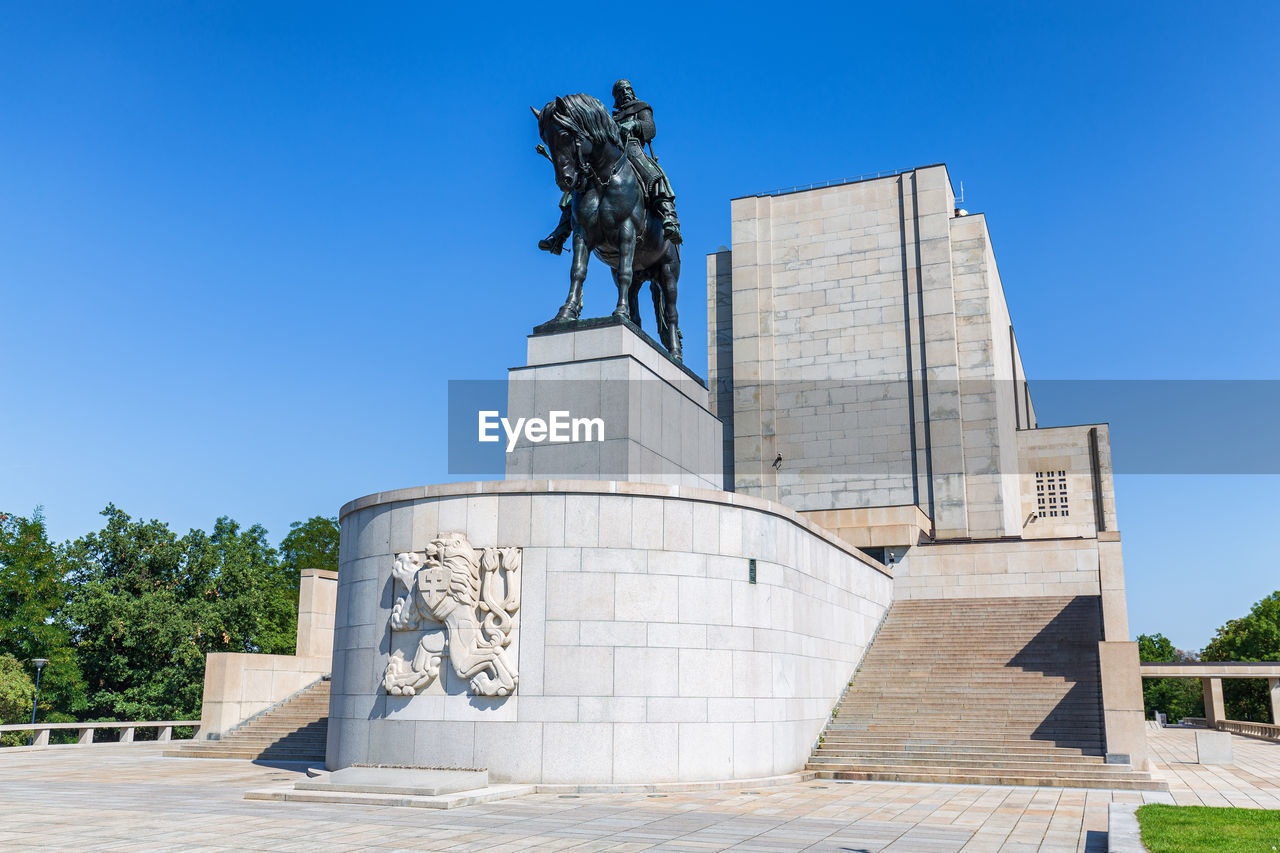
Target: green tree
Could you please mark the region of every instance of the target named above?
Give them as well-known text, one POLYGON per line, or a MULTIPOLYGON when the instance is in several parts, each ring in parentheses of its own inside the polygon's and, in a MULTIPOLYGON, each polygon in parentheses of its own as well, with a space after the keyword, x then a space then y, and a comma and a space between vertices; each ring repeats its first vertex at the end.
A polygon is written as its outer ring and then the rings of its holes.
POLYGON ((315 516, 304 522, 292 522, 289 532, 281 542, 280 553, 282 565, 295 574, 306 568, 323 569, 337 572, 338 568, 339 540, 340 528, 336 517, 315 516))
POLYGON ((284 580, 282 589, 287 596, 291 621, 289 635, 291 643, 296 643, 296 610, 298 599, 301 569, 338 570, 339 535, 340 528, 336 517, 314 516, 303 522, 294 521, 280 544, 280 562, 284 580))
MULTIPOLYGON (((0 724, 12 724, 29 723, 34 693, 34 683, 25 670, 21 661, 9 654, 0 653, 0 724)), ((0 735, 0 746, 13 746, 27 743, 30 737, 29 733, 17 732, 6 732, 0 735)))
POLYGON ((64 549, 49 542, 42 512, 38 507, 29 519, 0 511, 0 653, 9 654, 22 663, 41 656, 49 660, 41 679, 41 719, 49 719, 48 715, 73 713, 85 709, 85 686, 62 615, 68 588, 66 580, 68 565, 64 549))
POLYGON ((72 589, 66 609, 80 663, 89 685, 88 708, 90 719, 186 719, 199 712, 205 655, 200 643, 200 625, 191 603, 206 590, 209 579, 188 575, 185 543, 161 521, 135 521, 111 504, 101 513, 108 519, 105 528, 77 539, 68 550, 73 563, 72 589))
POLYGON ((283 654, 293 653, 296 641, 297 581, 278 559, 267 538, 267 531, 259 524, 242 531, 234 520, 222 516, 216 521, 212 535, 193 529, 186 538, 190 573, 204 584, 198 618, 202 648, 212 651, 283 654))
POLYGON ((218 518, 211 534, 197 529, 180 538, 163 522, 135 520, 112 504, 105 509, 106 527, 76 540, 67 550, 73 565, 71 594, 66 609, 82 668, 89 682, 88 710, 93 717, 123 719, 191 719, 199 716, 206 653, 215 652, 290 653, 295 645, 296 590, 260 524, 244 529, 228 517, 218 518))
MULTIPOLYGON (((1280 661, 1280 590, 1254 604, 1249 615, 1229 621, 1219 629, 1202 654, 1203 660, 1220 661, 1280 661)), ((1223 689, 1227 718, 1255 722, 1271 722, 1269 698, 1266 680, 1261 679, 1224 679, 1223 689)))
MULTIPOLYGON (((1144 710, 1149 718, 1157 711, 1164 713, 1172 723, 1187 717, 1203 716, 1203 693, 1198 679, 1161 678, 1157 679, 1143 679, 1144 710)), ((1138 640, 1140 660, 1146 662, 1178 662, 1194 660, 1195 656, 1177 649, 1164 635, 1158 633, 1153 635, 1139 635, 1138 640)))

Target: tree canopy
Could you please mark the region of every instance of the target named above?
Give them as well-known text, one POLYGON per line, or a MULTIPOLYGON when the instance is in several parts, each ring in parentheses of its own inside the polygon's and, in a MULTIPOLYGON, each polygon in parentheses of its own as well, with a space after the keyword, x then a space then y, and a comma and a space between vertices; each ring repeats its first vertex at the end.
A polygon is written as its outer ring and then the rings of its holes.
MULTIPOLYGON (((1199 679, 1160 678, 1156 679, 1143 679, 1144 708, 1148 717, 1153 717, 1155 712, 1165 713, 1170 722, 1176 722, 1186 717, 1203 717, 1203 694, 1199 679)), ((1176 649, 1170 640, 1160 633, 1152 635, 1139 635, 1138 642, 1140 660, 1146 662, 1177 662, 1195 660, 1195 655, 1176 649)))
POLYGON ((277 551, 260 524, 245 528, 226 516, 216 520, 211 531, 195 529, 180 536, 162 521, 135 519, 113 504, 103 509, 104 527, 63 545, 49 543, 39 509, 29 518, 0 513, 0 655, 9 655, 3 690, 20 695, 31 657, 48 657, 40 688, 39 719, 193 719, 199 717, 206 655, 211 652, 292 653, 295 645, 299 569, 309 566, 337 570, 337 520, 320 516, 294 523, 277 551))
MULTIPOLYGON (((1202 659, 1210 661, 1280 661, 1280 590, 1255 603, 1248 615, 1229 621, 1221 627, 1202 653, 1202 659)), ((1266 681, 1259 679, 1224 679, 1223 689, 1227 718, 1255 722, 1271 722, 1269 694, 1266 681)))
POLYGON ((338 571, 339 538, 340 528, 336 517, 315 516, 304 522, 293 522, 288 533, 281 542, 280 551, 281 564, 294 572, 309 568, 338 571))
MULTIPOLYGON (((0 724, 10 724, 25 723, 29 721, 34 693, 34 683, 19 660, 12 655, 0 652, 0 724)), ((8 746, 26 743, 26 736, 20 732, 0 732, 0 745, 8 746)))
POLYGON ((38 507, 29 518, 0 512, 0 654, 8 654, 29 672, 34 672, 28 662, 34 658, 47 658, 50 662, 42 672, 41 691, 50 708, 61 708, 65 713, 82 711, 86 708, 85 685, 65 621, 64 607, 69 589, 67 580, 68 566, 65 549, 49 542, 42 512, 38 507))
MULTIPOLYGON (((1229 621, 1218 629, 1215 636, 1198 655, 1175 649, 1170 641, 1161 634, 1138 636, 1140 660, 1145 661, 1280 661, 1280 590, 1253 605, 1248 615, 1229 621)), ((1204 716, 1203 693, 1199 679, 1143 679, 1144 705, 1149 716, 1155 711, 1165 712, 1172 721, 1185 716, 1204 716)), ((1272 722, 1269 693, 1266 679, 1222 679, 1226 718, 1252 722, 1272 722)))

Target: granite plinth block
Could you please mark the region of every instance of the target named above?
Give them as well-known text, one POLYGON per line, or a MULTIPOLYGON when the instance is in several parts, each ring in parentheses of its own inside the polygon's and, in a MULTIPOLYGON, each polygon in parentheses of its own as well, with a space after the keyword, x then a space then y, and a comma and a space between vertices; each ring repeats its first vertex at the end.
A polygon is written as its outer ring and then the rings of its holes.
POLYGON ((723 486, 722 423, 709 411, 709 395, 704 380, 660 349, 631 324, 617 321, 569 325, 556 332, 529 336, 527 365, 509 371, 507 419, 511 424, 536 418, 553 425, 559 411, 566 442, 549 435, 538 441, 523 433, 507 456, 507 479, 564 478, 658 483, 719 489, 723 486))
POLYGON ((1197 764, 1228 765, 1233 763, 1231 736, 1228 732, 1204 731, 1196 731, 1197 764))
POLYGON ((313 781, 301 781, 295 784, 295 790, 306 790, 380 794, 399 794, 415 796, 436 796, 488 787, 488 772, 480 769, 459 769, 351 766, 332 772, 325 778, 313 781))

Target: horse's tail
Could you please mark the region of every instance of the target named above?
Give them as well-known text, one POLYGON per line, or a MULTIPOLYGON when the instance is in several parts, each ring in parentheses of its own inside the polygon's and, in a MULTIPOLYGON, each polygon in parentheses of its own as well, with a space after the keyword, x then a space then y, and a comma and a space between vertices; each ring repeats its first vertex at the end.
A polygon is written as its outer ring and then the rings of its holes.
POLYGON ((654 306, 659 339, 664 345, 670 347, 668 343, 670 331, 666 316, 666 295, 662 286, 655 280, 650 280, 650 288, 654 306))

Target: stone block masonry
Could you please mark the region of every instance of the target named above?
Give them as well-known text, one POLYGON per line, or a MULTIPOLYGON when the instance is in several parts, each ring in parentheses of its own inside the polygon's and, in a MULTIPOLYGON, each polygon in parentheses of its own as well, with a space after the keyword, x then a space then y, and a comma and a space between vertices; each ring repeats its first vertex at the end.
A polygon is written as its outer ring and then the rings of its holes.
POLYGON ((372 495, 344 506, 328 756, 331 769, 360 763, 488 768, 494 782, 609 784, 699 781, 760 777, 799 770, 888 607, 893 579, 883 566, 777 503, 711 490, 623 482, 513 481, 504 483, 464 483, 372 495), (397 591, 391 575, 396 553, 420 550, 442 531, 461 531, 476 548, 521 546, 522 599, 512 647, 518 660, 519 686, 513 697, 473 696, 449 668, 419 696, 388 696, 381 684, 387 661, 401 640, 388 626, 397 591))
POLYGON ((738 198, 732 202, 732 249, 718 251, 707 260, 712 408, 727 427, 734 490, 783 500, 801 512, 915 505, 933 522, 935 539, 986 538, 1016 535, 1020 527, 1017 428, 1034 423, 1019 356, 984 216, 957 216, 945 165, 918 168, 887 177, 776 196, 738 198), (778 470, 770 465, 780 453, 787 462, 778 470))
POLYGON ((1099 598, 1103 621, 1098 646, 1108 755, 1146 761, 1136 660, 1128 635, 1122 558, 1106 423, 1040 429, 985 215, 957 210, 946 166, 933 164, 865 180, 731 200, 732 245, 707 256, 710 406, 725 426, 722 454, 729 489, 782 502, 851 543, 896 560, 894 598, 899 601, 1008 600, 1050 596, 1099 598))
POLYGON ((603 439, 557 443, 520 440, 507 458, 507 479, 584 478, 656 483, 718 489, 723 485, 722 425, 709 410, 708 389, 696 375, 671 359, 644 335, 625 322, 604 320, 576 330, 529 336, 527 366, 511 368, 508 385, 508 420, 537 417, 545 420, 558 410, 564 418, 599 419, 603 439))

